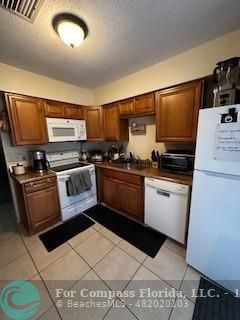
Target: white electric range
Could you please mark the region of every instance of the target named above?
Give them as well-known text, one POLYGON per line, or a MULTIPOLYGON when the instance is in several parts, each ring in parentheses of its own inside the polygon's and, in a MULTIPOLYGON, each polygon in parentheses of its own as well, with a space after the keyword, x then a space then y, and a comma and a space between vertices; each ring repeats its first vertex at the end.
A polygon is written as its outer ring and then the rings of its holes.
POLYGON ((79 161, 79 153, 76 151, 65 151, 61 152, 47 153, 46 156, 50 166, 49 170, 54 171, 57 177, 57 183, 61 210, 62 222, 84 211, 97 204, 96 178, 95 169, 95 165, 79 161), (91 189, 83 192, 75 196, 69 196, 67 190, 67 182, 69 179, 71 174, 80 172, 88 170, 90 174, 92 185, 91 189))

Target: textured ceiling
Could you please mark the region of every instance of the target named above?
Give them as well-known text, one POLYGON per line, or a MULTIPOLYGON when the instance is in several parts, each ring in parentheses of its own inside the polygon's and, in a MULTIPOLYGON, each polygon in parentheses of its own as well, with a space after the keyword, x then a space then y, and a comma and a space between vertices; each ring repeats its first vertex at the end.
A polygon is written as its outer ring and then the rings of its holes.
POLYGON ((0 62, 12 65, 60 80, 90 88, 94 88, 163 60, 211 39, 240 27, 240 0, 84 0, 45 0, 37 17, 32 24, 0 8, 0 62), (85 20, 89 29, 89 34, 81 47, 73 49, 63 44, 53 30, 51 24, 53 16, 62 12, 68 12, 78 15, 85 20))

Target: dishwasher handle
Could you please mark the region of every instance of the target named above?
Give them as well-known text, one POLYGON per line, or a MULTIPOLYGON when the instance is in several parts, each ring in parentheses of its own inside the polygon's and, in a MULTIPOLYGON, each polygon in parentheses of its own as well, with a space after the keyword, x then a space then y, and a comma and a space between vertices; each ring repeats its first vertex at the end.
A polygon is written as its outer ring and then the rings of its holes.
POLYGON ((181 187, 172 189, 172 190, 160 188, 160 186, 154 185, 150 183, 146 183, 145 181, 145 187, 151 188, 156 190, 159 191, 157 194, 167 196, 167 194, 174 194, 184 196, 188 196, 189 192, 189 188, 186 186, 181 187))
POLYGON ((156 193, 159 195, 166 197, 170 198, 168 197, 170 197, 170 193, 166 191, 160 189, 156 189, 156 193))

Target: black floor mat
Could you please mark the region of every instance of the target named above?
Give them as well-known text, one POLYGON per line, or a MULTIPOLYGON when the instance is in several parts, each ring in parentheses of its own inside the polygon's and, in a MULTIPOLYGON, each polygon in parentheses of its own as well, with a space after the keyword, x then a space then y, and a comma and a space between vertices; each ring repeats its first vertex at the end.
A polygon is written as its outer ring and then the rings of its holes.
POLYGON ((105 227, 113 232, 130 243, 137 248, 145 253, 149 256, 154 258, 159 250, 166 239, 166 236, 140 224, 126 217, 121 215, 110 209, 100 205, 91 208, 84 212, 86 214, 101 224, 105 227))
POLYGON ((199 297, 196 300, 194 312, 192 320, 236 320, 240 319, 240 299, 235 297, 235 296, 227 291, 224 291, 223 289, 203 278, 201 278, 198 291, 198 296, 200 295, 200 289, 203 290, 201 295, 207 296, 205 297, 199 297), (214 297, 210 297, 207 293, 214 295, 214 297), (207 290, 214 289, 211 291, 207 290))
POLYGON ((43 243, 48 252, 52 251, 53 250, 81 232, 85 230, 94 224, 94 222, 85 216, 83 215, 78 215, 77 217, 73 218, 62 224, 38 236, 43 243))

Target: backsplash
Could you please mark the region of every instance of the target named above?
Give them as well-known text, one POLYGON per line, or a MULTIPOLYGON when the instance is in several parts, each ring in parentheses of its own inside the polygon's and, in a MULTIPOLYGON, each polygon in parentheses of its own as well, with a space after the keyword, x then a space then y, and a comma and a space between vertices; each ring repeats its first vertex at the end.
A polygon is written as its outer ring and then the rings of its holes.
POLYGON ((141 124, 146 124, 146 134, 133 134, 129 130, 129 140, 126 150, 128 154, 131 151, 135 156, 139 156, 142 159, 150 159, 152 150, 157 150, 162 153, 169 149, 187 149, 192 150, 195 146, 192 144, 175 144, 171 143, 167 144, 163 143, 158 143, 154 140, 156 140, 156 121, 155 116, 149 116, 145 117, 141 117, 129 119, 129 127, 134 123, 141 124))
POLYGON ((17 162, 25 162, 23 163, 30 166, 31 159, 31 155, 30 150, 42 149, 48 152, 53 152, 71 150, 76 150, 80 152, 83 148, 88 151, 95 149, 100 149, 103 151, 108 151, 108 150, 112 144, 111 142, 90 143, 76 142, 67 142, 51 143, 43 145, 17 146, 12 146, 11 144, 10 135, 5 133, 1 133, 1 137, 5 155, 7 165, 13 164, 17 162))

